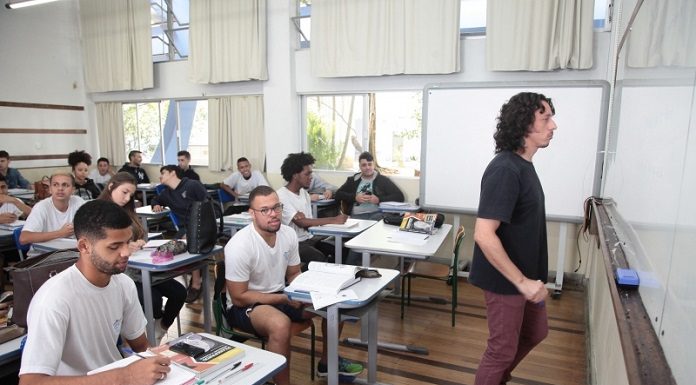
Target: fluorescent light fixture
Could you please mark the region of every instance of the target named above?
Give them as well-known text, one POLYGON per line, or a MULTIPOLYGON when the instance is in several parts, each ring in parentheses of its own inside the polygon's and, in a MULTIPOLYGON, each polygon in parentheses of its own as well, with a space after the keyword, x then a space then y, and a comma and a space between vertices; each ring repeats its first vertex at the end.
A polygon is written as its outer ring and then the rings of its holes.
POLYGON ((16 9, 30 6, 43 4, 53 2, 59 0, 25 0, 27 1, 11 2, 6 3, 6 8, 11 9, 16 9))

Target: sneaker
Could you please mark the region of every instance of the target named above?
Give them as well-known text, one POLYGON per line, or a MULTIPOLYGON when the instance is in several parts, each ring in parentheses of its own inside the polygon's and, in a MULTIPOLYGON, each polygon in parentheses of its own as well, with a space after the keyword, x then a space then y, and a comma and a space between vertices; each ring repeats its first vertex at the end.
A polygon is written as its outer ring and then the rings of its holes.
MULTIPOLYGON (((352 362, 339 356, 338 359, 338 372, 339 376, 354 377, 360 374, 364 369, 362 365, 358 363, 352 362)), ((317 368, 317 377, 325 377, 328 375, 328 371, 327 364, 319 362, 317 368)), ((340 381, 343 382, 350 382, 348 381, 340 381)))
POLYGON ((187 290, 187 295, 185 301, 185 303, 192 303, 198 299, 200 295, 201 291, 201 289, 200 288, 196 289, 191 286, 189 286, 187 290))

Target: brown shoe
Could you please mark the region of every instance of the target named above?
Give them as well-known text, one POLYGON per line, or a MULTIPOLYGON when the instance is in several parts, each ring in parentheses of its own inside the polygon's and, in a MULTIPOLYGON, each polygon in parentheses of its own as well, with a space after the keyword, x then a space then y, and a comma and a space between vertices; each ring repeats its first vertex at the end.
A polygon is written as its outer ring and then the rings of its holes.
POLYGON ((189 286, 187 290, 187 295, 185 301, 185 303, 192 303, 198 299, 200 295, 201 291, 201 289, 199 288, 195 288, 191 286, 189 286))

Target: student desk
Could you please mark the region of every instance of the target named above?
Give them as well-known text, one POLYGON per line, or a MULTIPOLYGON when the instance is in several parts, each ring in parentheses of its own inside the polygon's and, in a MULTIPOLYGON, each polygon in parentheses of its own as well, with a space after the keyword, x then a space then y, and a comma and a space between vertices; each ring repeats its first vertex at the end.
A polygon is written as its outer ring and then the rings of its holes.
POLYGON ((239 214, 234 214, 223 217, 224 229, 230 231, 230 235, 233 236, 239 229, 243 228, 252 223, 252 220, 250 215, 243 213, 239 214))
POLYGON ((222 251, 222 247, 216 246, 211 252, 203 254, 191 254, 187 252, 174 256, 173 260, 162 263, 153 264, 151 255, 152 250, 140 250, 132 254, 128 262, 128 266, 141 271, 141 279, 143 290, 144 310, 147 321, 147 333, 148 339, 151 345, 155 345, 155 325, 152 306, 152 284, 162 280, 170 279, 176 276, 203 268, 202 279, 203 296, 204 304, 203 308, 204 318, 204 330, 208 332, 211 330, 211 297, 209 291, 209 281, 208 258, 213 255, 222 251), (153 273, 159 273, 167 273, 153 277, 153 273))
POLYGON ((149 193, 154 194, 156 190, 155 189, 155 188, 157 184, 153 183, 141 183, 136 186, 136 190, 142 192, 143 202, 143 206, 147 206, 148 205, 147 200, 147 194, 149 193))
POLYGON ((271 380, 273 376, 286 366, 286 358, 282 355, 258 348, 207 333, 201 333, 206 337, 241 347, 245 352, 244 356, 242 359, 242 365, 253 363, 252 367, 246 371, 240 372, 226 382, 222 382, 221 385, 262 385, 271 380))
POLYGON ((333 205, 337 202, 336 201, 335 199, 322 199, 315 201, 311 201, 311 205, 312 213, 313 218, 318 218, 318 208, 320 207, 324 207, 333 205))
MULTIPOLYGON (((219 341, 229 345, 239 347, 244 350, 244 355, 241 360, 241 365, 253 364, 252 367, 244 371, 239 371, 230 378, 224 381, 225 376, 232 374, 228 372, 232 369, 233 363, 238 361, 234 360, 225 366, 219 376, 212 375, 211 381, 206 381, 205 384, 224 385, 263 385, 284 367, 286 366, 286 358, 282 355, 207 333, 196 333, 210 339, 219 341)), ((131 356, 100 368, 104 370, 123 367, 133 362, 133 357, 131 356)), ((188 384, 195 384, 195 381, 188 384)), ((161 382, 166 383, 166 380, 161 382)))
POLYGON ((57 238, 52 240, 44 242, 37 243, 33 243, 32 246, 36 251, 42 252, 48 252, 60 250, 73 249, 77 249, 77 240, 74 238, 57 238))
POLYGON ((6 376, 14 372, 18 371, 21 359, 21 352, 20 348, 22 340, 26 337, 23 335, 16 338, 0 344, 0 377, 6 376))
POLYGON ((147 205, 142 207, 136 208, 136 214, 140 220, 144 230, 147 231, 148 227, 148 219, 157 219, 165 217, 169 215, 170 209, 166 208, 159 212, 154 212, 151 206, 147 205))
POLYGON ((358 225, 351 227, 344 227, 340 225, 331 225, 313 226, 307 229, 312 235, 331 236, 335 238, 335 264, 342 264, 342 254, 343 238, 348 238, 356 236, 377 223, 378 222, 373 220, 353 219, 349 219, 349 221, 356 221, 358 225))
MULTIPOLYGON (((428 237, 424 244, 413 244, 402 242, 395 242, 390 239, 398 230, 398 226, 388 225, 380 221, 345 244, 351 249, 362 253, 362 266, 370 266, 371 258, 371 254, 379 254, 396 256, 401 258, 403 264, 403 258, 423 259, 427 259, 435 255, 448 235, 452 226, 449 224, 444 224, 433 234, 428 237)), ((428 354, 427 349, 420 347, 387 343, 383 343, 379 345, 389 349, 399 350, 422 354, 428 354)), ((346 341, 353 344, 364 345, 365 341, 364 338, 365 332, 364 328, 360 342, 352 339, 346 341)))
POLYGON ((13 189, 8 189, 8 194, 14 197, 18 198, 22 200, 32 200, 34 197, 34 191, 30 189, 15 188, 13 189))
MULTIPOLYGON (((344 315, 362 317, 367 313, 367 323, 362 322, 362 326, 367 329, 367 346, 368 350, 367 371, 367 383, 376 384, 377 366, 377 354, 378 342, 377 338, 378 324, 378 304, 382 297, 382 290, 399 276, 399 271, 391 269, 379 269, 381 277, 363 279, 348 288, 357 294, 358 299, 341 302, 328 306, 325 311, 315 311, 327 319, 327 337, 328 375, 328 385, 338 385, 338 335, 340 316, 344 315)), ((310 293, 289 291, 286 287, 286 294, 293 300, 311 303, 310 293)), ((364 381, 356 379, 355 383, 364 381)))

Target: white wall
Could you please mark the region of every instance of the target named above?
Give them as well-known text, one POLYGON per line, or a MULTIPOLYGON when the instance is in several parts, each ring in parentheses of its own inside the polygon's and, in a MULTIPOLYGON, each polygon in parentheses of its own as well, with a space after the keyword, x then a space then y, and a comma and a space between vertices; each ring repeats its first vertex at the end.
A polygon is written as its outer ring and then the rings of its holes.
MULTIPOLYGON (((79 39, 79 19, 76 0, 66 0, 61 2, 15 10, 0 7, 0 59, 0 101, 85 106, 87 102, 84 86, 79 39)), ((36 155, 68 153, 78 148, 94 148, 97 143, 94 126, 90 124, 89 111, 72 111, 26 108, 0 107, 0 128, 87 129, 88 135, 80 134, 2 134, 0 147, 13 154, 36 155)), ((52 161, 15 161, 13 167, 34 167, 47 164, 66 165, 67 161, 56 160, 52 161)))

